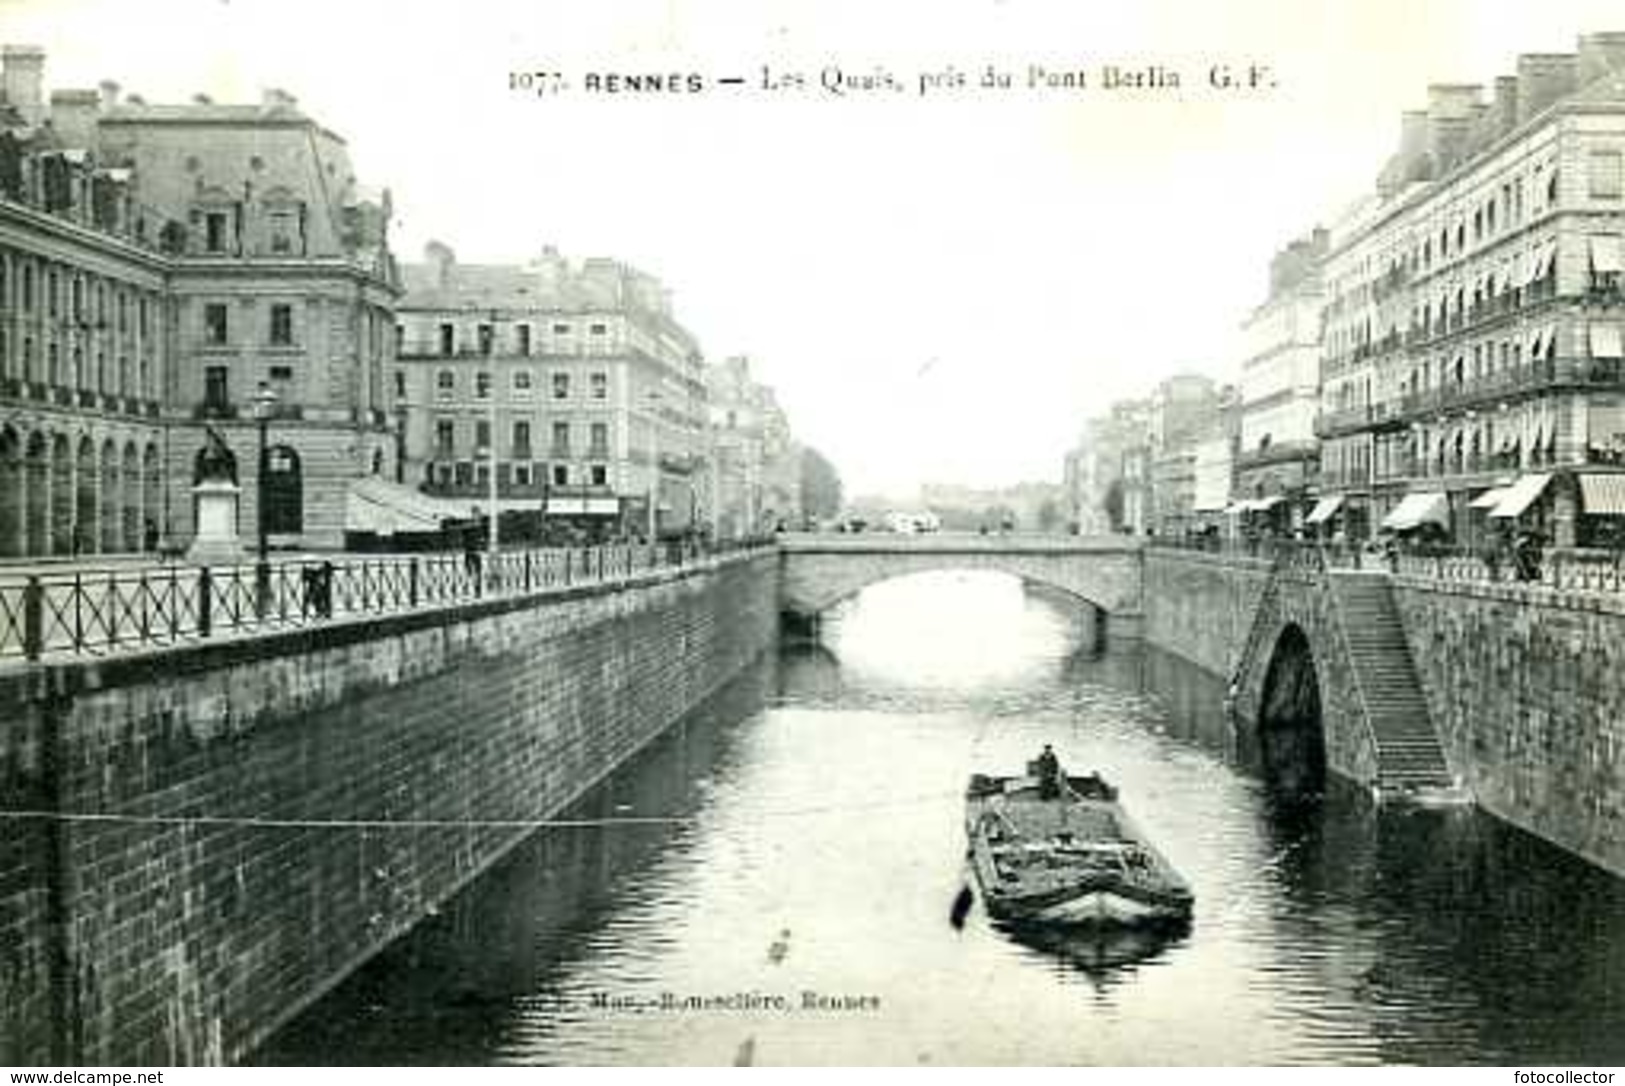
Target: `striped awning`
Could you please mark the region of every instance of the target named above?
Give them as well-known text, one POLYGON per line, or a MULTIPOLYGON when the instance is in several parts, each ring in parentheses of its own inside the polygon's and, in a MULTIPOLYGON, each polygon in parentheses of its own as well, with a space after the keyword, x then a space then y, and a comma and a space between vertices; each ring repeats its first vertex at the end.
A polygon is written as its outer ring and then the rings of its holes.
POLYGON ((1340 494, 1336 494, 1321 497, 1306 519, 1307 524, 1319 524, 1331 519, 1343 503, 1346 496, 1340 494))
POLYGON ((353 480, 348 484, 345 500, 345 529, 350 532, 389 535, 400 533, 439 531, 443 521, 468 516, 468 506, 432 497, 375 476, 353 480))
POLYGON ((1470 508, 1479 509, 1490 509, 1496 507, 1505 495, 1509 487, 1495 487, 1485 491, 1468 503, 1470 508))
POLYGON ((1621 236, 1617 235, 1593 235, 1588 238, 1591 267, 1595 273, 1618 273, 1625 269, 1625 262, 1622 258, 1621 236))
POLYGON ((1425 523, 1433 523, 1446 528, 1449 524, 1448 501, 1445 494, 1440 492, 1409 493, 1382 521, 1382 528, 1397 531, 1404 531, 1413 529, 1425 523))
POLYGON ((1625 515, 1625 474, 1581 474, 1580 479, 1584 511, 1587 515, 1625 515))
POLYGON ((1593 321, 1589 327, 1589 341, 1591 357, 1595 359, 1617 359, 1625 357, 1625 342, 1622 342, 1622 326, 1617 323, 1593 321))
POLYGON ((1523 475, 1508 489, 1497 506, 1490 511, 1489 516, 1499 518, 1510 518, 1519 516, 1539 497, 1551 479, 1551 475, 1547 473, 1523 475))

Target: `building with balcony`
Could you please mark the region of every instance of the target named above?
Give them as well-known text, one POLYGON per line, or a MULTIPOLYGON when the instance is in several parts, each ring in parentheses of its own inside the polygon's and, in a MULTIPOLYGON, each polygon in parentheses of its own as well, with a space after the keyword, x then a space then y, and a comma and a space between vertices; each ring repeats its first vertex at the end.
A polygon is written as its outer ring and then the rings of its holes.
POLYGON ((505 510, 530 511, 593 536, 647 534, 652 497, 661 534, 678 533, 709 522, 709 391, 698 343, 673 317, 669 293, 655 278, 614 260, 590 259, 574 267, 551 247, 526 265, 461 264, 447 245, 430 243, 423 263, 402 267, 406 288, 399 310, 394 408, 402 422, 402 482, 471 511, 487 511, 493 464, 499 501, 505 510))
POLYGON ((279 395, 269 432, 264 522, 273 544, 324 546, 342 541, 346 490, 357 479, 386 471, 395 447, 387 428, 385 385, 396 284, 386 236, 388 198, 366 195, 352 174, 344 141, 300 111, 290 95, 270 91, 259 105, 217 105, 202 98, 183 105, 149 105, 108 82, 93 90, 43 90, 44 54, 37 48, 7 45, 0 56, 0 416, 0 556, 38 556, 133 551, 193 534, 192 467, 211 427, 231 453, 241 490, 239 530, 248 539, 261 527, 258 433, 247 406, 262 383, 279 395))
POLYGON ((792 438, 788 421, 771 388, 754 381, 747 358, 733 356, 708 371, 713 449, 711 460, 712 506, 715 511, 714 531, 719 539, 736 539, 774 530, 781 524, 798 526, 801 520, 799 474, 800 450, 792 438))
POLYGON ((1488 100, 1477 85, 1435 85, 1426 110, 1403 115, 1399 149, 1380 174, 1375 193, 1334 229, 1326 262, 1320 434, 1323 497, 1347 504, 1357 525, 1403 531, 1429 524, 1461 543, 1482 539, 1494 524, 1518 526, 1563 546, 1584 543, 1623 513, 1614 475, 1625 461, 1625 298, 1620 289, 1625 210, 1625 34, 1582 35, 1576 53, 1520 56, 1516 75, 1498 78, 1488 100))
POLYGON ((1244 350, 1239 383, 1239 432, 1235 457, 1235 497, 1254 511, 1271 514, 1272 522, 1283 531, 1297 528, 1308 511, 1305 502, 1314 489, 1318 457, 1315 422, 1320 400, 1319 375, 1322 294, 1320 272, 1330 237, 1326 231, 1318 228, 1309 235, 1291 242, 1271 259, 1268 296, 1242 323, 1244 350))

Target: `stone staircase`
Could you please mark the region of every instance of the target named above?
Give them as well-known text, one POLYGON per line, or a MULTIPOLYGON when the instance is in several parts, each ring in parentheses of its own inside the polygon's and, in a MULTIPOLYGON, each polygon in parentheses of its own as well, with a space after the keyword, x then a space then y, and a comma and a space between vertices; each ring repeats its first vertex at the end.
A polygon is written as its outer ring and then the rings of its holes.
POLYGON ((1387 574, 1338 571, 1330 574, 1329 588, 1347 644, 1352 669, 1365 706, 1377 753, 1379 791, 1413 792, 1449 791, 1454 784, 1433 725, 1387 574))

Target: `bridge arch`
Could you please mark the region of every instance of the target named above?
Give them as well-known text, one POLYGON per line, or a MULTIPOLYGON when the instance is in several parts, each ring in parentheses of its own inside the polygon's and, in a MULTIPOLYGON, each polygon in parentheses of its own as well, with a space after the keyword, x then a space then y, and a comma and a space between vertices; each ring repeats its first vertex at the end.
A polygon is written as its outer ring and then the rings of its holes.
POLYGON ((1141 555, 1136 546, 1119 542, 1106 545, 1076 540, 1010 540, 997 538, 907 537, 874 540, 812 539, 781 540, 781 610, 790 625, 816 628, 818 616, 838 603, 879 582, 916 573, 947 571, 996 571, 1057 590, 1092 606, 1104 615, 1108 634, 1137 637, 1142 610, 1141 555))
POLYGON ((1321 680, 1309 634, 1295 622, 1288 621, 1281 629, 1275 639, 1264 676, 1257 717, 1259 748, 1266 782, 1276 793, 1291 799, 1305 799, 1322 793, 1325 785, 1327 762, 1326 726, 1322 705, 1321 680))

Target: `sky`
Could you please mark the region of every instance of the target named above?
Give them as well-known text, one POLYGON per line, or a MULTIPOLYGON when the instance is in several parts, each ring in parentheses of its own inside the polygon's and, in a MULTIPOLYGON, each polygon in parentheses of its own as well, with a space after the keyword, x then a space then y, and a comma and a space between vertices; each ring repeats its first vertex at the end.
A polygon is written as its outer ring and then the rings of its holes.
POLYGON ((108 78, 151 101, 257 101, 264 86, 290 90, 306 111, 347 139, 360 181, 392 190, 396 253, 411 262, 436 238, 469 262, 524 262, 551 244, 568 257, 616 256, 662 278, 709 359, 746 354, 759 378, 774 386, 798 436, 832 459, 852 493, 907 494, 924 481, 986 486, 1058 478, 1086 418, 1178 371, 1235 379, 1242 354, 1239 325, 1264 297, 1270 255, 1363 197, 1397 140, 1401 110, 1423 107, 1429 82, 1491 82, 1525 52, 1572 51, 1579 32, 1625 28, 1618 0, 1554 0, 1493 6, 1466 0, 636 0, 466 0, 409 4, 348 0, 0 0, 0 41, 45 46, 47 87, 92 86, 108 78), (589 73, 698 72, 709 81, 703 93, 653 96, 589 94, 589 73), (571 88, 548 96, 511 88, 510 72, 561 72, 571 88), (1104 89, 1098 79, 1104 66, 1152 73, 1160 89, 1104 89), (1087 74, 1085 90, 1029 86, 1029 67, 1087 74), (1258 88, 1214 89, 1208 75, 1219 64, 1243 81, 1253 64, 1269 68, 1258 88), (902 89, 832 94, 823 78, 850 86, 883 71, 902 89), (919 94, 920 73, 966 74, 967 87, 919 94), (988 65, 1013 76, 1008 90, 979 87, 988 65), (785 73, 802 73, 805 88, 781 87, 785 73), (709 82, 737 74, 740 88, 709 82))

